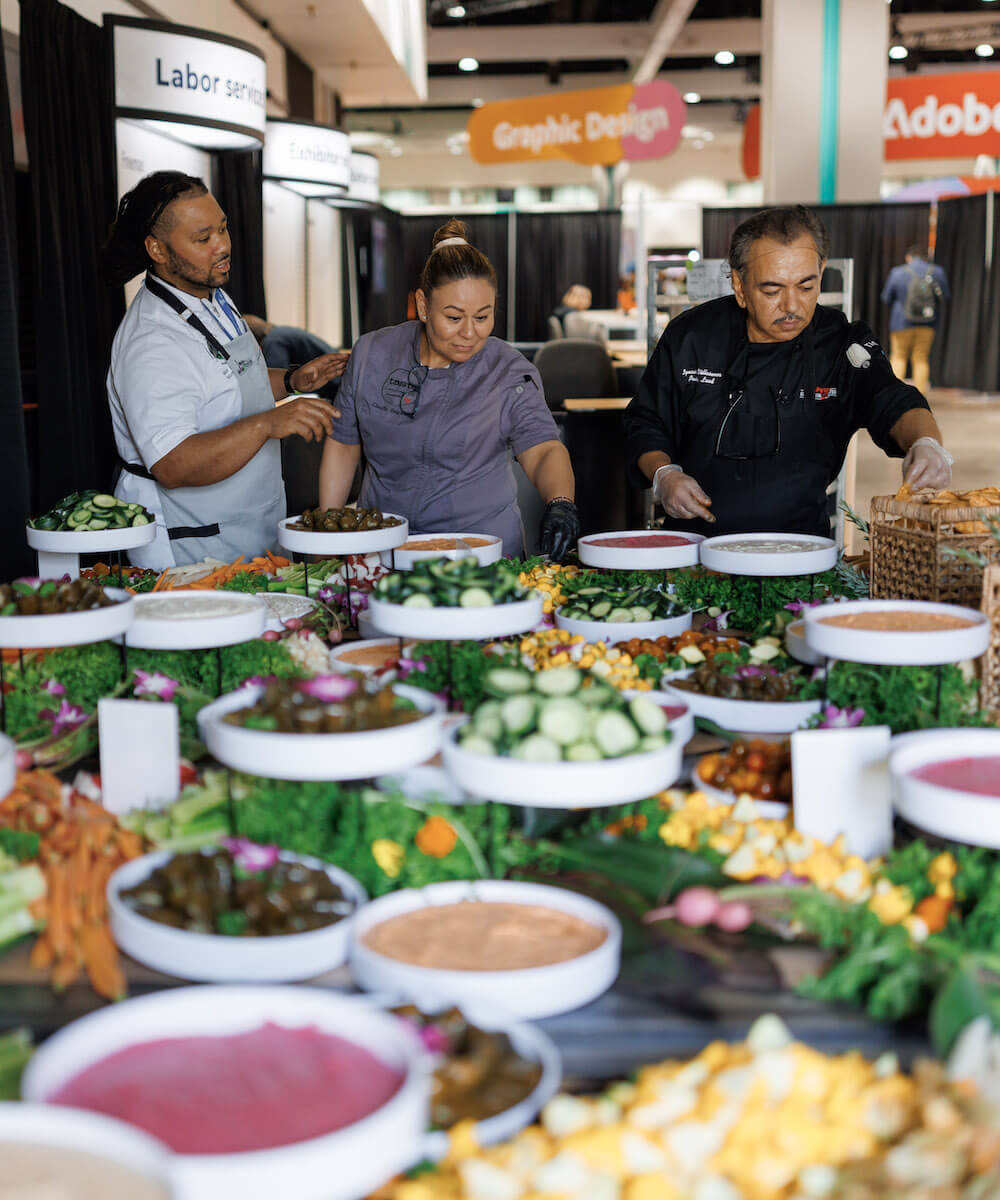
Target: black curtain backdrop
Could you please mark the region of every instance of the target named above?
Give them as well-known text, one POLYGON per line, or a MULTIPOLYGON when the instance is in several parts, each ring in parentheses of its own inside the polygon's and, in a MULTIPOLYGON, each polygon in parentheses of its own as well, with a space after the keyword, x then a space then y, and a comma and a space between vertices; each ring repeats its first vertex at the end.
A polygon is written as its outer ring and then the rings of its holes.
POLYGON ((5 385, 0 392, 0 546, 3 550, 5 578, 33 573, 33 557, 26 544, 24 530, 28 515, 27 453, 20 383, 17 306, 17 261, 15 188, 16 180, 4 57, 0 52, 0 368, 5 385))
POLYGON ((116 211, 116 175, 112 120, 112 74, 105 31, 54 0, 21 0, 20 42, 25 130, 30 162, 35 220, 34 274, 38 337, 39 501, 45 507, 76 488, 110 485, 115 456, 105 384, 112 338, 124 312, 123 290, 106 288, 98 278, 97 253, 116 211))
POLYGON ((943 310, 932 353, 931 378, 936 386, 994 389, 998 384, 997 333, 999 276, 995 265, 992 278, 986 275, 987 197, 983 195, 940 201, 938 208, 935 260, 948 276, 951 296, 943 310))
MULTIPOLYGON (((902 262, 907 248, 912 245, 928 246, 930 210, 929 204, 876 204, 818 205, 812 206, 825 224, 831 239, 830 258, 854 258, 853 316, 870 323, 883 345, 888 345, 888 309, 881 304, 881 291, 891 268, 902 262)), ((726 258, 733 229, 757 208, 729 208, 725 209, 705 209, 703 213, 703 253, 710 258, 726 258)))
POLYGON ((571 284, 579 283, 591 288, 594 309, 612 309, 616 307, 621 237, 621 211, 604 210, 573 213, 518 213, 516 217, 516 305, 515 320, 517 341, 544 341, 547 337, 547 318, 571 284))
MULTIPOLYGON (((981 370, 976 386, 988 391, 1000 391, 1000 240, 1000 206, 994 193, 992 232, 992 258, 985 288, 986 293, 980 316, 980 349, 977 357, 981 362, 981 370)), ((949 276, 954 301, 956 289, 953 276, 949 276)), ((959 275, 958 288, 964 287, 964 277, 959 275)))
MULTIPOLYGON (((488 257, 496 270, 498 286, 494 335, 513 341, 509 319, 508 236, 508 216, 504 214, 454 214, 467 225, 467 239, 488 257)), ((449 219, 441 214, 428 216, 407 216, 402 218, 402 228, 405 286, 407 293, 415 289, 421 270, 431 250, 434 232, 449 219)))
POLYGON ((361 334, 399 323, 406 319, 408 289, 404 268, 403 219, 395 212, 382 206, 342 207, 341 212, 341 238, 342 242, 344 331, 345 345, 352 345, 361 334), (352 252, 357 281, 359 304, 359 328, 353 329, 349 299, 348 276, 348 258, 352 252))
POLYGON ((232 270, 226 290, 242 311, 266 317, 263 259, 263 233, 262 152, 219 151, 214 156, 214 172, 213 191, 227 218, 232 237, 232 270))

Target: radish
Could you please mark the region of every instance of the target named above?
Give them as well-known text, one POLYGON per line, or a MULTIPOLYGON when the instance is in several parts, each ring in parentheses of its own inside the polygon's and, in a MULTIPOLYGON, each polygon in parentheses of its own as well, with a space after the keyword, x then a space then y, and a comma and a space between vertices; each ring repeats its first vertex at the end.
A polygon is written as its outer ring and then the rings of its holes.
POLYGON ((280 634, 275 630, 266 630, 261 636, 263 641, 274 642, 280 640, 280 634))
POLYGON ((691 927, 702 927, 714 921, 720 909, 720 904, 716 893, 708 887, 690 887, 678 894, 674 902, 674 915, 681 924, 691 927))
POLYGON ((718 907, 714 920, 717 927, 726 932, 740 932, 746 929, 753 921, 753 914, 749 905, 741 901, 731 901, 718 907))

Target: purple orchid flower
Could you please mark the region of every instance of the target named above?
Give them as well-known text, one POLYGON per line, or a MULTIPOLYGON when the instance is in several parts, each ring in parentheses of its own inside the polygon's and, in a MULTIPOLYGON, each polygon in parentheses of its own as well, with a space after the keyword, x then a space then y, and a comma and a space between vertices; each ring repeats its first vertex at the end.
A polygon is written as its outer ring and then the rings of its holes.
POLYGON ((726 609, 721 612, 715 617, 710 618, 702 625, 702 632, 718 632, 728 629, 728 619, 735 610, 733 609, 726 609))
POLYGON ((178 681, 160 672, 147 672, 137 669, 134 673, 135 686, 134 695, 138 697, 149 697, 169 701, 173 699, 175 693, 180 685, 178 681))
POLYGON ((323 703, 339 703, 355 692, 358 686, 357 680, 344 675, 330 673, 316 676, 298 683, 297 687, 299 691, 323 703))
POLYGON ((52 734, 57 737, 63 733, 74 729, 87 721, 88 717, 82 708, 70 704, 64 698, 57 712, 50 709, 43 710, 38 714, 41 718, 52 722, 52 734))
POLYGON ((784 608, 796 615, 801 615, 805 609, 815 607, 825 602, 823 598, 818 598, 809 601, 801 600, 795 600, 786 604, 784 608))
POLYGON ((279 847, 273 844, 263 845, 255 843, 246 838, 226 837, 219 842, 233 857, 235 865, 240 869, 250 873, 272 869, 279 860, 279 847))
POLYGON ((52 696, 64 696, 66 693, 66 688, 57 680, 52 678, 45 681, 41 686, 41 690, 52 696))
POLYGON ((838 728, 850 728, 860 726, 864 719, 866 711, 862 708, 852 709, 848 707, 840 708, 832 704, 828 704, 823 708, 817 728, 833 729, 838 728))
POLYGON ((337 598, 337 594, 332 586, 325 585, 317 591, 316 598, 322 603, 329 606, 335 603, 337 598))
POLYGON ((249 687, 253 686, 262 687, 266 687, 277 681, 278 677, 272 674, 267 676, 257 675, 249 677, 242 681, 240 687, 249 687))

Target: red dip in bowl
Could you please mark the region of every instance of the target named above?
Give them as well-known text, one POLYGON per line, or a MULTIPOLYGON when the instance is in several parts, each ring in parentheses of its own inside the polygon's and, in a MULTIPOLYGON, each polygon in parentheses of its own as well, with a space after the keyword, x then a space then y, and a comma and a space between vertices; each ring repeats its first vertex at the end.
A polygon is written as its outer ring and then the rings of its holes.
POLYGON ((691 544, 691 539, 677 535, 652 533, 647 535, 640 535, 624 537, 607 537, 586 539, 591 545, 615 548, 657 548, 686 546, 691 544))
POLYGON ((145 1130, 178 1153, 195 1155, 241 1153, 278 1147, 321 1137, 359 1121, 387 1103, 400 1088, 404 1077, 361 1046, 310 1027, 289 1029, 271 1023, 239 1035, 166 1038, 132 1045, 91 1065, 48 1098, 52 1102, 107 1114, 145 1130))
POLYGON ((936 762, 914 769, 911 774, 918 779, 938 786, 978 795, 1000 798, 1000 756, 966 757, 936 762))

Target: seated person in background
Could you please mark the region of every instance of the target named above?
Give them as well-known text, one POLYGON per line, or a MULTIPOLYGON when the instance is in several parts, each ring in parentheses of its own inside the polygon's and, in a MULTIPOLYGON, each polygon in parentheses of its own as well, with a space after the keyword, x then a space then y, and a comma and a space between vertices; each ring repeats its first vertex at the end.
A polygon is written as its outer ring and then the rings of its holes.
POLYGON ((592 301, 592 294, 590 289, 584 285, 578 284, 572 284, 567 290, 563 296, 560 304, 555 307, 551 315, 564 327, 566 316, 571 313, 582 312, 591 307, 592 301))
POLYGON ((634 272, 630 272, 620 277, 616 306, 621 311, 627 313, 636 309, 635 278, 634 272))
MULTIPOLYGON (((276 325, 256 315, 244 313, 244 319, 260 345, 267 366, 284 368, 294 363, 306 362, 322 354, 337 353, 325 340, 305 330, 292 326, 276 325)), ((343 361, 337 374, 342 375, 350 352, 342 352, 339 356, 343 361)))

